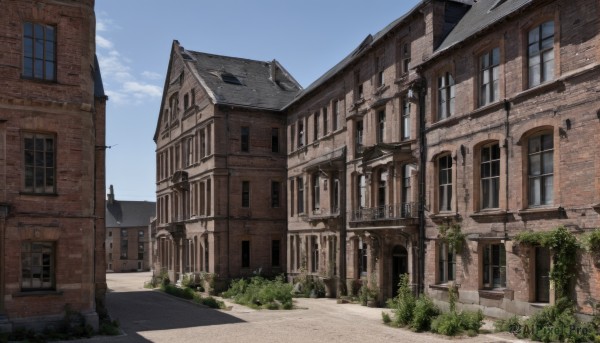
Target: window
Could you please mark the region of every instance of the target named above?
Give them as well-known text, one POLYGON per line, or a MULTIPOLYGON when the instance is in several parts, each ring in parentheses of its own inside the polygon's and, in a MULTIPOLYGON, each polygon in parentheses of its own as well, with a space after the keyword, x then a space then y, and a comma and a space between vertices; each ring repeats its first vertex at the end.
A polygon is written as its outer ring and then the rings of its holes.
POLYGON ((444 75, 438 78, 438 119, 441 120, 447 118, 453 114, 454 114, 455 104, 455 85, 453 77, 450 73, 445 73, 444 75))
POLYGON ((385 84, 384 79, 384 71, 383 58, 382 56, 378 56, 375 60, 375 68, 376 72, 375 79, 375 83, 376 87, 380 87, 384 85, 385 84))
POLYGON ((401 59, 402 57, 402 67, 401 69, 402 73, 408 73, 409 71, 411 59, 410 50, 410 44, 405 42, 402 46, 401 59))
POLYGON ((554 25, 553 21, 548 21, 529 31, 528 36, 528 58, 529 80, 529 87, 535 86, 553 79, 554 75, 554 53, 553 49, 554 41, 554 25))
POLYGON ((53 242, 45 242, 25 241, 21 243, 21 287, 23 291, 44 290, 50 290, 55 288, 55 246, 53 242))
POLYGON ((378 112, 378 126, 377 139, 377 143, 382 143, 384 142, 385 134, 385 127, 386 115, 384 110, 382 110, 378 112))
POLYGON ((323 134, 324 136, 327 135, 328 131, 328 112, 326 107, 325 106, 322 110, 323 116, 323 134))
POLYGON ((481 151, 481 168, 480 172, 481 182, 481 209, 494 208, 499 208, 499 191, 500 169, 500 150, 498 142, 484 146, 481 151))
POLYGON ((315 112, 314 117, 314 131, 313 129, 314 135, 314 140, 312 141, 317 141, 320 135, 319 130, 320 113, 319 112, 315 112))
POLYGON ((456 261, 455 256, 455 252, 447 246, 449 245, 445 243, 438 243, 438 279, 439 283, 446 283, 455 280, 456 261))
POLYGON ((290 217, 293 217, 295 209, 293 201, 294 201, 294 194, 295 190, 294 179, 290 179, 290 187, 289 185, 290 193, 290 197, 289 195, 290 203, 290 217))
POLYGON ((365 176, 363 175, 358 175, 357 180, 358 189, 357 196, 358 197, 357 202, 359 208, 365 208, 366 206, 366 185, 365 176))
POLYGON ((486 288, 497 288, 506 287, 506 254, 504 244, 488 244, 483 247, 483 286, 486 288))
POLYGON ((271 253, 271 263, 272 267, 279 267, 280 265, 280 240, 272 240, 271 253))
POLYGON ((377 195, 378 217, 380 218, 384 218, 386 214, 386 194, 388 174, 385 170, 381 169, 378 174, 377 185, 378 189, 377 190, 377 195))
POLYGON ((413 168, 410 164, 405 164, 402 168, 402 210, 401 214, 403 218, 408 217, 412 214, 411 211, 412 209, 410 205, 412 197, 411 188, 411 175, 413 168))
POLYGON ((363 276, 367 275, 368 251, 367 244, 360 239, 359 238, 358 245, 358 270, 359 276, 363 276))
POLYGON ((290 142, 289 146, 290 148, 290 152, 294 150, 294 145, 296 141, 295 140, 295 126, 296 125, 292 124, 290 126, 290 142))
POLYGON ((297 185, 298 189, 297 194, 297 200, 298 214, 300 214, 304 213, 304 191, 303 180, 300 176, 297 180, 297 185))
POLYGON ((334 213, 338 213, 340 204, 339 203, 339 180, 336 176, 333 181, 332 192, 332 212, 334 213))
POLYGON ((411 105, 407 94, 402 99, 402 109, 401 138, 403 140, 407 140, 411 138, 410 115, 411 117, 411 105))
POLYGON ((171 116, 171 120, 173 120, 177 119, 179 109, 178 106, 178 93, 174 93, 170 98, 169 103, 171 116))
POLYGON ((272 181, 271 184, 271 207, 274 208, 279 208, 280 206, 280 183, 276 181, 272 181))
POLYGON ((274 153, 278 153, 280 149, 279 148, 279 129, 277 128, 272 128, 271 131, 271 144, 272 152, 274 153))
POLYGON ((138 246, 138 260, 143 260, 144 258, 144 247, 143 243, 139 243, 138 246))
POLYGON ((250 182, 248 181, 243 181, 242 184, 242 207, 245 208, 249 208, 250 206, 250 182))
POLYGON ((24 191, 34 193, 45 194, 54 193, 56 182, 55 177, 56 173, 55 158, 55 140, 53 135, 49 135, 36 133, 24 133, 24 191))
POLYGON ((302 147, 304 144, 304 126, 303 119, 300 119, 298 123, 298 148, 302 147))
POLYGON ((184 166, 187 167, 191 166, 193 163, 193 142, 192 138, 188 138, 185 143, 183 147, 184 147, 184 166))
POLYGON ((333 131, 336 131, 339 127, 340 129, 339 123, 339 119, 341 108, 341 100, 334 100, 332 105, 333 107, 332 111, 333 113, 333 124, 332 122, 333 127, 333 131))
POLYGON ((553 201, 553 135, 550 133, 545 133, 529 138, 528 145, 529 201, 529 205, 534 206, 551 205, 553 201))
POLYGON ((363 122, 362 120, 356 122, 356 138, 355 136, 356 144, 356 153, 360 155, 363 151, 363 122))
POLYGON ((451 211, 452 189, 452 159, 450 155, 446 155, 438 159, 439 201, 439 211, 451 211))
POLYGON ((186 93, 184 96, 184 110, 187 110, 189 106, 189 94, 186 93))
POLYGON ((23 26, 23 77, 52 81, 56 80, 56 28, 52 26, 37 23, 25 22, 23 26))
POLYGON ((139 230, 138 233, 139 239, 142 240, 143 240, 144 236, 144 232, 143 230, 139 230))
POLYGON ((128 233, 126 229, 122 229, 121 231, 120 258, 123 259, 128 259, 128 233))
POLYGON ((313 210, 316 211, 320 209, 320 178, 318 173, 313 176, 313 210))
POLYGON ((247 240, 243 240, 242 242, 241 267, 244 268, 249 268, 250 266, 250 242, 247 240))
POLYGON ((354 87, 355 85, 354 101, 356 102, 362 99, 363 99, 363 86, 360 82, 360 72, 358 69, 354 74, 354 87))
POLYGON ((500 55, 499 48, 495 48, 480 57, 480 84, 479 105, 482 106, 498 101, 499 97, 499 65, 500 55))
POLYGON ((248 152, 249 150, 249 139, 250 131, 249 127, 243 126, 245 127, 241 127, 241 151, 244 152, 248 152))
POLYGON ((311 263, 311 271, 314 273, 318 271, 319 265, 319 254, 318 237, 312 235, 311 240, 311 254, 312 258, 311 263))

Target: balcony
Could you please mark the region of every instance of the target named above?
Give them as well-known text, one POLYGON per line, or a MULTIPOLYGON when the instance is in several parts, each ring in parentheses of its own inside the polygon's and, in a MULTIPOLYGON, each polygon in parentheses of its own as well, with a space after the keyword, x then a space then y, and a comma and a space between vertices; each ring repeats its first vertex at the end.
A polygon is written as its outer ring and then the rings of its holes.
POLYGON ((312 222, 325 221, 338 218, 340 214, 339 208, 330 209, 324 208, 318 209, 313 209, 308 216, 303 216, 302 219, 306 222, 312 222))
POLYGON ((402 225, 409 225, 416 223, 416 219, 418 215, 418 203, 404 203, 402 204, 392 204, 369 208, 362 208, 357 210, 353 210, 351 213, 350 223, 356 225, 367 222, 371 223, 374 222, 394 221, 401 220, 405 221, 402 225))

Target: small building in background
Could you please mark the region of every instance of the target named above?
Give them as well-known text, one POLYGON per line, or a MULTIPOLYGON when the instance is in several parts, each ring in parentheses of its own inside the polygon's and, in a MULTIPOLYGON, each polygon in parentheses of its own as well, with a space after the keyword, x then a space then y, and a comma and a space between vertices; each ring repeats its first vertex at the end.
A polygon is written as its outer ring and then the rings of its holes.
POLYGON ((145 271, 150 270, 150 240, 149 223, 155 215, 156 209, 156 203, 148 201, 121 201, 115 199, 114 189, 111 184, 106 203, 106 272, 122 272, 145 271))

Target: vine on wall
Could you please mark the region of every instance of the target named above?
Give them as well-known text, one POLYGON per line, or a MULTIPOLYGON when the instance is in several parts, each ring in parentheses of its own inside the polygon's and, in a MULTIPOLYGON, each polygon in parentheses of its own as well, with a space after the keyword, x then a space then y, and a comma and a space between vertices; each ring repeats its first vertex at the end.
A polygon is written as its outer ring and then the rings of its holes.
POLYGON ((460 224, 456 224, 449 225, 442 225, 438 227, 439 231, 440 237, 444 243, 448 244, 449 249, 453 249, 456 253, 461 254, 462 250, 465 239, 465 235, 462 233, 460 224))
POLYGON ((553 265, 550 272, 550 279, 554 282, 557 298, 568 296, 570 279, 576 277, 577 271, 575 267, 577 263, 577 252, 582 246, 575 236, 564 227, 561 226, 547 232, 533 232, 529 231, 520 233, 515 236, 516 241, 523 244, 538 245, 549 248, 553 254, 553 265))

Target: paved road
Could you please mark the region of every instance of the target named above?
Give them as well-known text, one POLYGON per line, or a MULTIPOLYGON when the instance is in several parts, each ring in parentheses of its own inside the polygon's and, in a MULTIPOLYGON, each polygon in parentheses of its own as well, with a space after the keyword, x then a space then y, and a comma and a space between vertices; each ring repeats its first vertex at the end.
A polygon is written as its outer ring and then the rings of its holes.
MULTIPOLYGON (((296 304, 300 309, 289 311, 257 311, 235 304, 231 310, 215 310, 181 300, 159 292, 143 288, 143 282, 150 279, 150 273, 126 273, 124 274, 107 274, 107 280, 110 292, 107 296, 107 306, 112 317, 120 321, 124 335, 116 337, 96 337, 88 341, 115 342, 203 342, 207 341, 218 342, 349 342, 450 342, 458 339, 449 340, 441 336, 424 333, 418 334, 406 330, 387 327, 381 323, 381 309, 374 309, 352 304, 338 304, 332 299, 297 299, 296 304)), ((516 342, 511 336, 492 334, 465 339, 460 341, 479 343, 516 342)))

